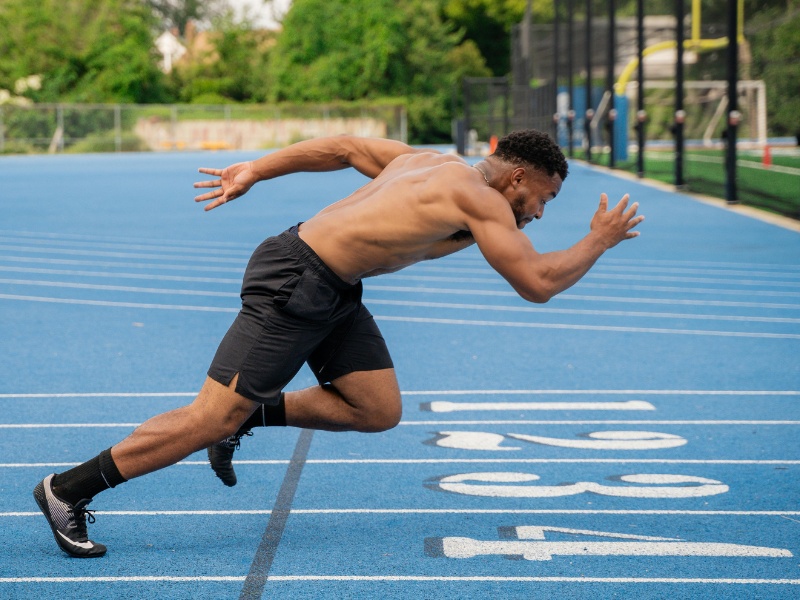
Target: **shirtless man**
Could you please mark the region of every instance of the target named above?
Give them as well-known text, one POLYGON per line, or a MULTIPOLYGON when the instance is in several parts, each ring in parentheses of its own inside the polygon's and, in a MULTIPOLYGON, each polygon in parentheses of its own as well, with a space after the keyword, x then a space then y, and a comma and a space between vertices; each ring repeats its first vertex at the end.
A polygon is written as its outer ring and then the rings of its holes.
POLYGON ((330 171, 351 167, 374 179, 344 199, 332 204, 307 221, 263 242, 253 254, 243 279, 241 311, 221 343, 198 396, 190 405, 153 417, 118 444, 73 469, 44 479, 33 491, 59 546, 71 556, 102 557, 107 548, 88 539, 86 506, 98 492, 170 465, 206 447, 212 467, 227 486, 237 483, 230 461, 241 437, 257 426, 279 425, 335 431, 379 432, 397 426, 401 416, 401 396, 389 353, 374 320, 361 301, 361 279, 451 254, 476 243, 489 264, 527 301, 542 303, 576 283, 606 250, 639 234, 632 229, 643 220, 626 195, 611 211, 604 193, 587 235, 568 250, 539 254, 521 229, 544 214, 546 204, 559 194, 568 166, 559 148, 545 134, 527 129, 501 138, 494 154, 472 167, 456 156, 415 149, 395 141, 342 136, 301 142, 251 162, 234 164, 225 169, 199 169, 217 179, 196 183, 195 188, 216 188, 195 198, 209 211, 245 194, 255 183, 295 172, 330 171), (282 392, 305 361, 310 365, 320 384, 305 390, 282 392))

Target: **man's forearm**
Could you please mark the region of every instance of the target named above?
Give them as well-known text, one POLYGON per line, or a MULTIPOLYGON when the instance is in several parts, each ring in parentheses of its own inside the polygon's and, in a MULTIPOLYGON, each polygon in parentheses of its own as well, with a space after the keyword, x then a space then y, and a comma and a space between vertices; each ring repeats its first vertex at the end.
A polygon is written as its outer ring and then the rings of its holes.
POLYGON ((346 159, 347 151, 340 138, 320 138, 296 143, 260 158, 251 162, 251 172, 261 181, 297 172, 319 172, 339 170, 350 166, 346 159))
POLYGON ((540 254, 537 267, 540 272, 540 280, 542 284, 542 301, 546 301, 576 284, 585 275, 608 248, 599 235, 590 233, 569 249, 540 254))

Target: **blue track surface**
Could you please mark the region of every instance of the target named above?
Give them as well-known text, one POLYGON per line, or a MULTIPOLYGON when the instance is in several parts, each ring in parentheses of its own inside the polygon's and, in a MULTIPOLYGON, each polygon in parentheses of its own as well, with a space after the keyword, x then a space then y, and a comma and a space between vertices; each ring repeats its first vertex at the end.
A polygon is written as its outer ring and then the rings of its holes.
MULTIPOLYGON (((539 252, 566 248, 585 234, 601 190, 615 200, 628 191, 646 216, 641 237, 609 251, 582 282, 544 306, 525 304, 484 262, 477 249, 365 282, 365 298, 389 343, 404 392, 404 421, 391 432, 370 435, 258 429, 237 454, 238 486, 222 487, 199 452, 182 463, 97 496, 92 538, 110 547, 104 559, 70 560, 57 547, 30 494, 40 478, 88 459, 118 441, 148 417, 192 401, 218 343, 237 312, 239 283, 249 253, 262 239, 306 218, 365 181, 354 171, 296 175, 259 185, 248 197, 207 214, 191 200, 198 166, 224 166, 251 154, 4 157, 0 162, 0 524, 6 541, 0 549, 0 598, 470 598, 481 597, 797 598, 800 591, 800 234, 576 164, 559 197, 527 231, 539 252)), ((291 387, 314 383, 306 369, 291 387)))

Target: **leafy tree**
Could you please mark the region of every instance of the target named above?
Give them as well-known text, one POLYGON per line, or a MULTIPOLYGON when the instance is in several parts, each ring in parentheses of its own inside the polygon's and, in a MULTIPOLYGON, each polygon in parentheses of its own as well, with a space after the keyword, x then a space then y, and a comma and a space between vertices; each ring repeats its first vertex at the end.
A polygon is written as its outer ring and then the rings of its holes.
POLYGON ((158 15, 166 28, 176 28, 180 36, 186 36, 187 26, 191 21, 198 22, 209 20, 221 16, 226 12, 227 6, 226 0, 145 0, 146 4, 158 15))
POLYGON ((475 44, 469 41, 461 44, 462 34, 442 19, 440 0, 410 0, 401 4, 390 0, 295 0, 283 23, 283 30, 270 57, 270 85, 267 95, 270 100, 306 101, 351 100, 391 96, 406 98, 409 106, 409 119, 412 141, 431 142, 449 138, 453 89, 464 75, 485 76, 490 74, 475 44))
POLYGON ((42 88, 29 90, 26 95, 36 101, 129 102, 152 102, 168 99, 163 76, 157 66, 158 56, 154 48, 152 35, 154 19, 148 8, 141 3, 128 0, 40 0, 36 3, 25 0, 3 0, 0 8, 0 88, 8 88, 19 78, 34 74, 42 75, 42 88))
POLYGON ((800 135, 800 97, 797 92, 800 79, 800 10, 788 14, 783 18, 775 18, 776 13, 762 15, 763 27, 758 27, 758 31, 752 36, 752 44, 754 59, 754 75, 764 80, 767 87, 767 98, 770 129, 777 135, 800 135))
POLYGON ((213 19, 208 35, 212 46, 209 52, 198 56, 192 56, 177 65, 173 73, 173 79, 182 100, 195 103, 254 102, 264 101, 266 68, 266 60, 269 48, 275 41, 275 32, 254 29, 251 22, 246 18, 237 20, 230 9, 213 19))
MULTIPOLYGON (((444 0, 443 13, 446 19, 456 27, 463 29, 465 39, 472 40, 485 58, 487 65, 495 76, 505 76, 510 72, 511 34, 512 27, 522 21, 528 0, 444 0)), ((531 0, 532 19, 534 23, 552 22, 553 6, 552 0, 531 0)))

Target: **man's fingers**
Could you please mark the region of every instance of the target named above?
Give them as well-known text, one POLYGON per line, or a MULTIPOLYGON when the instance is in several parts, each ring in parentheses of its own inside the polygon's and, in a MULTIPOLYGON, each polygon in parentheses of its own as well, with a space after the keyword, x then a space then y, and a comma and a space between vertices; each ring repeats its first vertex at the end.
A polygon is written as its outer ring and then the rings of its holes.
POLYGON ((222 169, 202 168, 198 168, 198 172, 211 175, 218 176, 222 177, 222 169))
POLYGON ((603 212, 607 211, 608 205, 608 198, 607 194, 601 192, 599 206, 599 210, 603 212))
POLYGON ((206 193, 195 197, 195 201, 198 202, 209 200, 223 196, 224 192, 220 188, 211 192, 206 193))
POLYGON ((628 220, 632 219, 635 216, 639 206, 639 202, 634 202, 628 210, 624 214, 624 218, 628 220))
POLYGON ((196 182, 192 185, 196 188, 213 187, 219 187, 222 185, 222 181, 218 179, 219 180, 210 180, 206 181, 196 182))
POLYGON ((623 212, 627 206, 630 197, 629 194, 625 194, 621 199, 617 205, 615 206, 614 210, 618 210, 621 212, 623 212))

